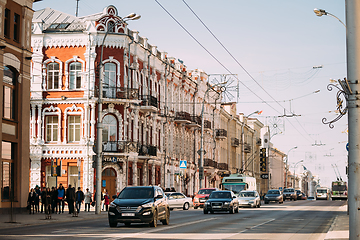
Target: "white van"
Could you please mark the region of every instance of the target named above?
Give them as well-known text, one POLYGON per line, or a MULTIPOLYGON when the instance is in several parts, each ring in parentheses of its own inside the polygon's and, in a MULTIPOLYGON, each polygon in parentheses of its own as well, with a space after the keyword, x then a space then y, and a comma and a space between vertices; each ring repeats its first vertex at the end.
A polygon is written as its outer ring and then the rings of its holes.
POLYGON ((329 200, 330 196, 330 192, 329 188, 325 187, 318 187, 316 191, 316 200, 321 199, 325 200, 329 200))

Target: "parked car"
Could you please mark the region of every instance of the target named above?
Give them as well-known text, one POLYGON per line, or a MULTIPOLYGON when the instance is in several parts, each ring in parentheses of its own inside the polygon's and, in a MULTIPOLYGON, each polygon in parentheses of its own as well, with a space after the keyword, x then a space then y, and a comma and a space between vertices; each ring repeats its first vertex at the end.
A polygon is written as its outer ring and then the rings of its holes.
POLYGON ((207 199, 213 191, 216 191, 220 189, 214 188, 202 188, 196 193, 193 199, 193 203, 194 209, 197 209, 199 207, 204 207, 204 205, 207 199))
POLYGON ((330 189, 326 187, 319 187, 318 189, 317 187, 316 194, 316 200, 321 200, 319 199, 328 200, 330 199, 330 189))
POLYGON ((267 193, 264 198, 264 202, 265 204, 269 204, 269 202, 278 202, 279 204, 283 203, 283 196, 280 190, 276 189, 269 189, 267 193))
POLYGON ((238 213, 239 209, 239 203, 237 198, 235 194, 231 191, 213 191, 210 195, 208 199, 205 203, 203 212, 205 213, 203 214, 207 214, 208 212, 213 213, 216 211, 227 211, 230 213, 238 213))
POLYGON ((294 188, 287 188, 286 189, 285 188, 283 192, 283 196, 284 202, 287 198, 288 199, 296 201, 297 200, 297 196, 294 188))
POLYGON ((257 191, 241 191, 238 195, 239 206, 244 207, 255 207, 259 208, 261 206, 261 202, 260 197, 257 191))
POLYGON ((183 210, 187 210, 191 207, 193 206, 192 198, 186 196, 182 193, 176 192, 165 192, 165 193, 167 197, 170 210, 172 210, 175 208, 182 208, 183 210))
POLYGON ((149 223, 151 227, 156 227, 159 219, 164 225, 169 225, 170 215, 170 209, 167 200, 163 191, 160 187, 156 186, 136 186, 134 187, 125 187, 114 200, 110 204, 108 214, 108 219, 110 227, 116 227, 118 222, 123 223, 127 226, 130 226, 131 223, 149 223))
POLYGON ((301 200, 302 198, 302 194, 301 190, 296 190, 296 192, 297 200, 301 200))

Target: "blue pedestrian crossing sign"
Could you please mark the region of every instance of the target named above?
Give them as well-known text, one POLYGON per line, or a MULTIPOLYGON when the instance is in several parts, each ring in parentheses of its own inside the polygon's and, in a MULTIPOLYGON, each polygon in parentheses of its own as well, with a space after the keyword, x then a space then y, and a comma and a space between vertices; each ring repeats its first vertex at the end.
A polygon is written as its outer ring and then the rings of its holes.
POLYGON ((182 169, 186 169, 187 167, 187 161, 185 160, 180 160, 180 167, 178 168, 182 169))

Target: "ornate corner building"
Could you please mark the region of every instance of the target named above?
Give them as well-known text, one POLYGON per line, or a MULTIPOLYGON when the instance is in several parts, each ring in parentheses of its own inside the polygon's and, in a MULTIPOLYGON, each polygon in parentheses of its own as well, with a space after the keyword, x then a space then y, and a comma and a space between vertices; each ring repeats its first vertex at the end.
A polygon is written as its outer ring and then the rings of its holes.
POLYGON ((217 186, 221 183, 220 172, 230 172, 230 161, 221 158, 222 148, 216 148, 227 136, 225 128, 219 116, 223 114, 220 99, 216 105, 214 99, 216 92, 205 96, 209 86, 208 75, 201 70, 188 71, 182 62, 160 51, 137 32, 129 29, 126 22, 117 13, 115 6, 108 6, 100 13, 82 17, 76 17, 48 8, 34 12, 31 45, 33 51, 31 71, 32 75, 30 109, 30 186, 55 186, 61 182, 66 187, 70 184, 77 187, 88 188, 93 192, 95 181, 94 159, 96 155, 97 125, 99 117, 102 121, 102 188, 107 190, 112 196, 126 186, 149 185, 159 185, 166 189, 172 187, 191 196, 199 188, 198 157, 197 152, 200 148, 200 133, 202 105, 204 105, 204 148, 207 153, 204 160, 205 174, 205 186, 217 186), (99 97, 101 97, 102 111, 98 114, 99 97), (186 161, 186 168, 180 168, 180 161, 186 161), (100 80, 103 87, 100 95, 99 86, 100 80))

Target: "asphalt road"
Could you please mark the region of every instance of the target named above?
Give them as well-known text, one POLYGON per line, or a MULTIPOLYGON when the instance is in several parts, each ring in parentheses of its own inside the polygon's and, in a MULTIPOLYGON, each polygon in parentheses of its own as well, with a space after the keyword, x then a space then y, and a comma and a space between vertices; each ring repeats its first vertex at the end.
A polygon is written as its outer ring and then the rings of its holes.
POLYGON ((0 239, 59 239, 63 240, 76 239, 323 239, 331 224, 336 216, 340 206, 344 205, 345 202, 339 201, 315 201, 301 200, 294 202, 287 201, 283 204, 272 203, 263 205, 259 209, 251 208, 242 208, 239 213, 235 214, 221 213, 207 214, 203 214, 202 209, 191 209, 187 211, 179 210, 175 210, 171 212, 170 225, 164 226, 159 222, 158 228, 152 228, 145 224, 132 224, 129 228, 120 223, 117 228, 109 228, 107 218, 96 219, 63 223, 51 223, 40 225, 9 229, 2 229, 0 233, 0 239))

